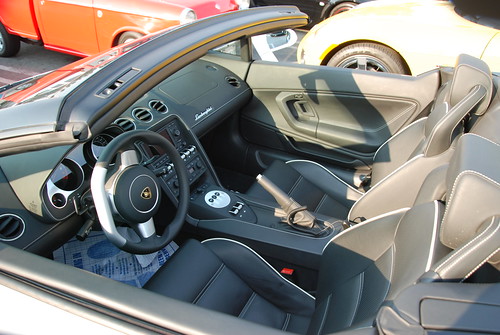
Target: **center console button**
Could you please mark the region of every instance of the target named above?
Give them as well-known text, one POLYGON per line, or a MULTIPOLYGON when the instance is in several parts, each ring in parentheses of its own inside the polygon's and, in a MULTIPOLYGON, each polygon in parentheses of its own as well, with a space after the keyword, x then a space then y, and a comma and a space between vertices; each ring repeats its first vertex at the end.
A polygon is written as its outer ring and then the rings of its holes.
POLYGON ((225 192, 221 190, 217 190, 219 191, 209 191, 205 196, 205 203, 211 207, 216 208, 222 208, 227 207, 230 203, 231 199, 229 195, 225 192))

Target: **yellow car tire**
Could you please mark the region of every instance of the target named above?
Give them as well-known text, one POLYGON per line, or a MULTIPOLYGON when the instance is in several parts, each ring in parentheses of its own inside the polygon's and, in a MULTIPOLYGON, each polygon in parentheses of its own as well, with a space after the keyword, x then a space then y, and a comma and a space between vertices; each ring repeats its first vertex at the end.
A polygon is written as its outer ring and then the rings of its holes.
POLYGON ((345 68, 365 70, 377 72, 386 72, 404 74, 410 74, 408 67, 400 55, 395 51, 388 47, 374 43, 356 43, 347 46, 341 49, 333 55, 326 65, 345 68))

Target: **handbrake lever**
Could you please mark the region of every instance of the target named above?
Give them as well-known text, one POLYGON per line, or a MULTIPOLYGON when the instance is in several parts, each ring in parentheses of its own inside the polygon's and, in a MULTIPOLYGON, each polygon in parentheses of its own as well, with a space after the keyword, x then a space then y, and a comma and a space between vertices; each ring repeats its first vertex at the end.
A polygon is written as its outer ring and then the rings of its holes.
POLYGON ((284 192, 276 185, 266 177, 259 174, 256 178, 258 183, 268 192, 273 196, 281 207, 281 211, 278 210, 277 213, 284 214, 281 219, 295 229, 317 236, 322 235, 332 230, 332 224, 326 221, 319 220, 309 211, 308 211, 306 206, 302 206, 284 192))
POLYGON ((312 228, 314 226, 315 216, 310 213, 305 206, 302 206, 296 202, 293 198, 290 197, 277 186, 266 177, 259 174, 256 178, 258 183, 268 192, 273 196, 281 207, 285 215, 283 219, 286 223, 293 224, 308 228, 312 228))

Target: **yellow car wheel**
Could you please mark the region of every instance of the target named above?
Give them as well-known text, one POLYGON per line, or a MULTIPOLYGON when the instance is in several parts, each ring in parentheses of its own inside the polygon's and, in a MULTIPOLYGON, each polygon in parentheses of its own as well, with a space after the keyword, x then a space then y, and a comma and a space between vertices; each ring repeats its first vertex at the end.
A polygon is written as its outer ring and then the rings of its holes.
POLYGON ((386 72, 404 74, 410 74, 407 65, 398 53, 389 47, 373 43, 356 43, 345 47, 336 52, 327 63, 328 66, 332 66, 346 68, 372 71, 377 72, 386 72))

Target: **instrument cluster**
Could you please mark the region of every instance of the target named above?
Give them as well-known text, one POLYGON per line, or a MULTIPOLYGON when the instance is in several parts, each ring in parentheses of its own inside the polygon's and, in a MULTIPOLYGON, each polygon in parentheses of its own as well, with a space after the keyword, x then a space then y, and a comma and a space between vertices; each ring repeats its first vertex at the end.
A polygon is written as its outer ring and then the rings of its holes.
POLYGON ((115 137, 124 132, 122 128, 116 125, 112 125, 102 133, 94 137, 91 142, 76 147, 70 152, 66 156, 55 168, 46 183, 43 195, 45 204, 48 211, 54 219, 61 220, 72 214, 76 210, 74 201, 89 189, 91 175, 94 166, 104 149, 115 137))

